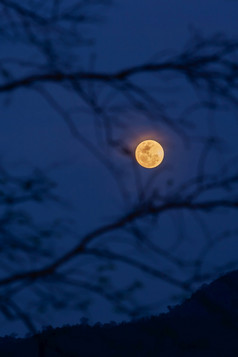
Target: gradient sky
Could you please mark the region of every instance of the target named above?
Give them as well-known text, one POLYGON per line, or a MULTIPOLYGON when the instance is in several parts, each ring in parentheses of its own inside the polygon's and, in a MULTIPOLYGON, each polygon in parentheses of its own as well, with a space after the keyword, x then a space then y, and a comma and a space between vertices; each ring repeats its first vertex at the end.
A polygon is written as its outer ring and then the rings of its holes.
MULTIPOLYGON (((115 182, 102 164, 78 142, 72 136, 62 119, 33 91, 23 89, 1 98, 0 131, 0 152, 1 162, 12 170, 21 172, 33 166, 45 170, 58 184, 57 192, 71 203, 70 207, 56 207, 53 203, 43 208, 35 207, 35 213, 40 221, 45 221, 55 217, 64 217, 75 222, 75 229, 82 235, 92 228, 108 222, 119 214, 125 205, 115 182)), ((104 11, 104 21, 90 32, 95 38, 95 43, 91 48, 80 49, 82 65, 88 67, 90 55, 95 55, 95 70, 110 71, 159 58, 163 53, 175 53, 184 47, 194 28, 206 36, 219 32, 235 38, 238 31, 237 15, 238 11, 238 2, 221 0, 160 0, 137 0, 135 5, 135 0, 119 0, 104 11)), ((191 134, 192 145, 186 146, 176 134, 160 122, 154 123, 131 112, 125 120, 127 127, 116 134, 131 150, 140 139, 151 135, 163 144, 165 152, 165 160, 153 182, 154 186, 160 185, 162 191, 166 189, 167 180, 180 182, 194 171, 201 149, 195 138, 208 131, 207 120, 212 115, 203 111, 194 114, 193 120, 196 124, 196 129, 191 134)), ((160 245, 168 249, 172 243, 170 237, 175 236, 181 226, 182 219, 186 226, 185 234, 191 238, 181 250, 180 255, 192 256, 199 245, 200 234, 196 225, 185 212, 182 217, 163 217, 159 231, 155 226, 152 234, 157 236, 159 232, 160 245)), ((237 153, 237 113, 230 111, 213 116, 213 122, 220 137, 226 141, 226 148, 221 154, 212 153, 207 164, 208 169, 219 167, 220 163, 237 153)), ((174 114, 196 98, 190 87, 182 84, 177 79, 175 84, 171 80, 171 90, 165 94, 161 85, 161 96, 167 104, 171 103, 170 114, 174 114), (180 105, 174 106, 175 100, 180 105)), ((126 175, 124 181, 128 191, 128 205, 136 194, 136 185, 132 161, 127 156, 109 150, 107 154, 113 160, 118 162, 118 166, 126 175)), ((149 303, 155 303, 176 292, 172 287, 148 278, 146 291, 141 293, 142 300, 149 303)), ((117 320, 126 319, 113 313, 99 298, 93 306, 89 322, 117 320)), ((75 121, 84 135, 100 146, 93 122, 86 113, 75 113, 75 121)), ((78 323, 81 315, 74 312, 57 312, 57 316, 52 313, 46 317, 54 325, 78 323)), ((210 259, 210 264, 231 260, 238 245, 234 240, 230 245, 219 248, 210 259)), ((1 56, 16 56, 24 58, 25 54, 21 45, 2 43, 0 47, 1 56)), ((23 333, 25 329, 20 322, 5 323, 0 326, 0 335, 12 332, 23 333)), ((233 214, 228 217, 224 214, 224 220, 217 225, 215 216, 210 219, 210 228, 217 233, 234 220, 233 214)), ((51 91, 59 101, 67 102, 68 107, 75 107, 77 103, 76 97, 63 97, 65 93, 52 86, 51 91)), ((118 282, 124 282, 130 276, 136 276, 136 272, 122 266, 117 274, 118 282)), ((142 184, 146 186, 152 174, 142 168, 135 168, 142 184)), ((59 252, 65 250, 73 243, 69 240, 65 243, 59 242, 59 252)), ((162 310, 155 307, 154 314, 162 310)), ((133 253, 133 248, 124 248, 133 253)), ((160 309, 166 309, 166 302, 160 309)))

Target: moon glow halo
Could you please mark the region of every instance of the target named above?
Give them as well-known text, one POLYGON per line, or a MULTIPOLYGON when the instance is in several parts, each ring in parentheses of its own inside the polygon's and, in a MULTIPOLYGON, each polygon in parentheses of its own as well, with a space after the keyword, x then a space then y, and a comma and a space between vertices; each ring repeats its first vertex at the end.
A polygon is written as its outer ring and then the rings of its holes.
POLYGON ((153 140, 146 140, 142 142, 136 147, 135 154, 135 156, 137 161, 142 167, 149 168, 154 168, 158 166, 163 161, 164 155, 164 151, 161 145, 157 142, 153 140))

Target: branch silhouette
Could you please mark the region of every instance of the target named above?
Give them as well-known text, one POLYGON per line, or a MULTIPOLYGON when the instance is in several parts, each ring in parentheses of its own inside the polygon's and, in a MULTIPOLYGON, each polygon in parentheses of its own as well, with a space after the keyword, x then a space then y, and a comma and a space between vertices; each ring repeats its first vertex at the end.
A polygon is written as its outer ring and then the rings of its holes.
POLYGON ((237 159, 227 148, 229 159, 225 160, 221 153, 224 149, 224 133, 216 131, 214 115, 231 108, 237 112, 238 96, 238 40, 219 34, 204 37, 197 33, 193 34, 189 42, 174 54, 161 53, 154 60, 150 59, 140 64, 134 63, 114 70, 96 69, 96 58, 92 57, 85 66, 81 56, 92 44, 89 27, 97 25, 103 18, 104 9, 112 2, 100 0, 67 2, 51 0, 41 4, 30 1, 22 3, 10 0, 0 0, 1 38, 16 49, 14 54, 3 51, 0 56, 0 97, 9 100, 19 91, 28 101, 28 94, 36 93, 39 100, 44 99, 48 110, 64 121, 71 135, 104 167, 116 184, 120 205, 120 212, 107 219, 97 226, 90 225, 83 235, 59 218, 46 225, 37 223, 37 213, 34 204, 43 208, 46 202, 61 204, 63 200, 54 193, 57 185, 39 169, 26 176, 13 175, 1 167, 0 174, 0 239, 0 281, 1 293, 0 310, 6 319, 19 318, 33 332, 36 324, 24 301, 16 300, 22 291, 27 290, 30 297, 38 297, 36 310, 44 310, 48 305, 57 308, 65 308, 76 301, 75 305, 86 306, 83 294, 75 294, 76 289, 81 289, 89 294, 100 295, 130 316, 147 310, 145 304, 132 302, 132 294, 140 288, 138 284, 126 282, 123 288, 113 277, 114 264, 118 266, 125 264, 130 268, 166 283, 181 291, 181 295, 190 293, 196 285, 214 277, 219 273, 236 266, 233 260, 215 267, 205 266, 205 261, 219 243, 237 236, 236 222, 225 228, 219 226, 219 211, 227 215, 238 210, 237 188, 238 184, 237 159), (149 128, 164 129, 182 142, 188 154, 196 146, 194 162, 183 177, 177 177, 165 163, 163 173, 157 171, 146 178, 135 165, 133 148, 126 142, 130 128, 145 120, 149 128), (164 216, 172 220, 176 237, 174 241, 170 231, 172 224, 166 224, 171 245, 164 247, 162 242, 154 239, 154 233, 164 216), (203 239, 203 245, 197 256, 187 257, 177 249, 196 234, 203 239), (117 241, 118 235, 123 243, 132 245, 134 254, 114 249, 109 244, 117 241), (208 131, 191 119, 200 109, 206 114, 208 131), (185 86, 190 103, 181 98, 181 107, 176 107, 179 95, 178 82, 185 86), (81 119, 83 115, 97 133, 91 137, 84 133, 81 119), (215 152, 219 158, 218 169, 210 166, 209 155, 215 152), (56 238, 61 235, 65 243, 70 236, 70 244, 58 251, 56 238), (90 260, 88 271, 82 264, 74 265, 76 258, 90 260), (197 231, 186 231, 187 220, 194 220, 197 231), (21 57, 16 47, 22 45, 26 55, 21 57), (219 236, 213 223, 215 216, 219 228, 219 236), (114 154, 119 155, 125 164, 120 166, 120 160, 115 159, 114 154))

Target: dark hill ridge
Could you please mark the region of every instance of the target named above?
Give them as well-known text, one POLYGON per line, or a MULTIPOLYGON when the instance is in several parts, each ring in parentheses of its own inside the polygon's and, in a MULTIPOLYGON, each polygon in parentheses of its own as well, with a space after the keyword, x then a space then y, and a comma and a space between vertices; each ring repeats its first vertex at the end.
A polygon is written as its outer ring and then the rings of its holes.
POLYGON ((238 270, 224 275, 210 284, 202 287, 183 303, 174 307, 168 313, 132 322, 115 325, 109 324, 102 325, 98 324, 93 326, 81 325, 50 329, 32 337, 23 339, 0 338, 0 356, 49 357, 60 357, 64 356, 75 357, 119 357, 128 356, 147 357, 152 356, 171 357, 238 357, 238 270))

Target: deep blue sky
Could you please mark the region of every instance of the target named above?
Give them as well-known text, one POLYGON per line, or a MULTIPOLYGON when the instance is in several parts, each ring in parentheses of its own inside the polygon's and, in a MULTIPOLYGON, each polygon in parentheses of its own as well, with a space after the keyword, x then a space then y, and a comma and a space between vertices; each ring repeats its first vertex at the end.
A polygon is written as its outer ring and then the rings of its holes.
MULTIPOLYGON (((73 205, 69 208, 56 208, 54 204, 42 208, 34 208, 39 220, 45 221, 57 216, 75 220, 75 230, 82 234, 98 226, 103 222, 108 222, 125 208, 115 182, 102 164, 96 159, 78 142, 74 139, 63 121, 35 92, 23 89, 10 95, 10 102, 4 105, 6 98, 2 98, 0 129, 0 155, 2 163, 13 170, 29 169, 32 165, 46 170, 58 183, 58 192, 73 205)), ((105 20, 90 32, 95 38, 95 45, 90 48, 81 49, 81 57, 82 65, 87 66, 91 55, 96 54, 95 65, 96 70, 110 71, 156 59, 165 51, 172 53, 181 50, 189 38, 193 27, 206 36, 219 32, 235 38, 238 28, 237 20, 238 2, 221 0, 201 0, 197 1, 173 0, 168 1, 122 0, 103 11, 105 20)), ((127 147, 132 149, 141 138, 151 135, 163 144, 165 151, 165 159, 154 184, 160 186, 162 193, 166 188, 167 179, 180 181, 186 179, 196 167, 196 163, 201 149, 192 137, 207 133, 207 118, 211 115, 202 110, 193 116, 197 126, 191 134, 192 145, 188 148, 175 133, 159 123, 154 124, 141 116, 131 113, 125 118, 128 128, 117 133, 127 147)), ((186 226, 185 233, 189 238, 179 254, 193 257, 200 244, 201 232, 189 215, 185 213, 181 216, 163 217, 160 227, 154 227, 152 234, 160 240, 160 246, 169 248, 179 229, 182 220, 186 226)), ((236 113, 216 114, 213 122, 220 137, 226 141, 226 149, 220 157, 215 151, 209 158, 208 168, 215 168, 238 151, 236 140, 238 127, 236 113)), ((171 113, 180 112, 187 103, 192 103, 196 98, 190 87, 176 81, 176 87, 168 94, 160 93, 166 103, 178 102, 180 106, 171 108, 171 113)), ((129 205, 136 194, 135 181, 131 160, 121 154, 108 151, 109 156, 126 174, 124 182, 128 190, 129 205)), ((148 289, 140 295, 145 303, 153 303, 162 300, 175 291, 170 286, 148 279, 148 289)), ((91 322, 117 320, 125 318, 115 315, 99 298, 94 306, 90 315, 91 322)), ((94 125, 89 115, 75 113, 75 119, 83 135, 96 142, 94 125)), ((58 312, 56 317, 53 313, 41 318, 53 325, 78 322, 81 314, 58 312)), ((231 259, 237 245, 233 242, 228 246, 221 247, 209 260, 211 264, 231 259)), ((22 46, 15 44, 0 44, 1 57, 14 56, 25 57, 22 46)), ((68 108, 77 106, 77 99, 62 92, 52 86, 51 91, 59 101, 65 102, 68 108)), ((24 330, 21 323, 3 323, 0 329, 0 334, 15 331, 20 333, 24 330)), ((231 224, 233 216, 225 217, 218 227, 216 218, 210 219, 210 228, 217 232, 231 224)), ((126 267, 122 267, 117 276, 119 282, 137 274, 126 267)), ((149 178, 152 173, 137 167, 143 185, 149 178)), ((69 241, 59 244, 59 251, 66 249, 73 243, 69 241)), ((132 247, 120 247, 119 243, 118 249, 124 249, 136 254, 132 247)), ((115 237, 120 240, 127 237, 115 237)), ((156 308, 153 313, 160 312, 156 308)))

